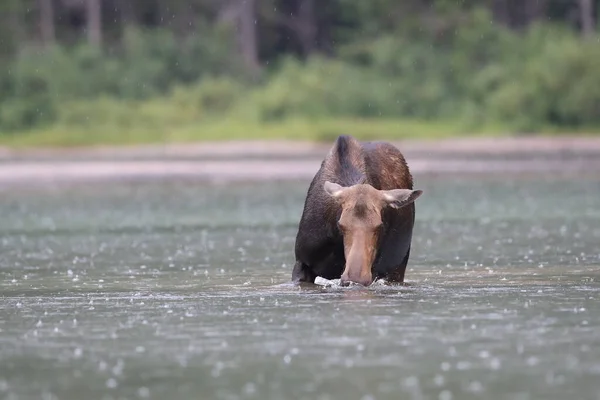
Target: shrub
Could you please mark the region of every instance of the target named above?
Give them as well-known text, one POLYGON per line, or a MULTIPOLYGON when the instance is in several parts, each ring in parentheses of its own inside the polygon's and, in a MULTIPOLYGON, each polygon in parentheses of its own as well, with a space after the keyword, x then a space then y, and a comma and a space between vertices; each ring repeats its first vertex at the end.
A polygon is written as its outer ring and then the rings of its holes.
MULTIPOLYGON (((564 129, 600 126, 600 49, 597 36, 584 41, 573 31, 545 23, 531 26, 527 31, 512 31, 493 24, 491 16, 483 9, 462 13, 442 19, 445 23, 432 32, 412 28, 341 47, 334 57, 312 56, 303 62, 293 58, 280 58, 260 83, 248 84, 231 49, 229 32, 204 31, 180 41, 171 33, 161 30, 126 30, 122 47, 106 54, 85 44, 70 48, 58 47, 46 50, 26 49, 0 72, 0 132, 26 130, 54 122, 67 126, 98 131, 139 129, 167 133, 171 127, 223 118, 269 124, 290 120, 360 119, 461 121, 466 129, 475 130, 491 125, 522 131, 534 131, 550 127, 564 129)), ((322 128, 324 138, 337 134, 337 126, 322 128)))
POLYGON ((239 69, 236 59, 228 49, 228 36, 219 32, 195 35, 179 43, 172 33, 160 30, 146 31, 130 29, 125 32, 123 48, 108 54, 86 44, 80 44, 70 48, 56 46, 49 49, 27 48, 5 66, 5 73, 0 75, 0 88, 4 89, 0 95, 0 129, 4 131, 24 129, 55 121, 58 104, 107 95, 122 99, 149 99, 164 95, 177 84, 196 82, 209 75, 216 74, 223 76, 236 74, 239 69))

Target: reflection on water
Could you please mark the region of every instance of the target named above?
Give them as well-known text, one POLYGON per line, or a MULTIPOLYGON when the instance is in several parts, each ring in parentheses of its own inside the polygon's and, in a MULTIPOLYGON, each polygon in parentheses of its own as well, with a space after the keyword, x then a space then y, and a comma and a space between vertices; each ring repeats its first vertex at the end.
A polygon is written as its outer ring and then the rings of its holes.
POLYGON ((236 184, 232 186, 165 182, 11 189, 0 192, 0 393, 2 398, 119 399, 167 398, 272 399, 290 398, 323 399, 599 399, 600 359, 600 179, 491 178, 464 179, 417 177, 417 186, 426 191, 417 204, 417 223, 406 285, 345 288, 289 285, 296 229, 307 183, 236 184))

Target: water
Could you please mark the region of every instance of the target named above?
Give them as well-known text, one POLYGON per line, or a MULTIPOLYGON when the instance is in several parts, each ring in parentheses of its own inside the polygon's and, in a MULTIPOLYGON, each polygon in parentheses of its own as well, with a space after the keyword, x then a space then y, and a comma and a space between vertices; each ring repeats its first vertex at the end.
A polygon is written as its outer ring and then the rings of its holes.
POLYGON ((0 397, 6 399, 399 399, 600 399, 600 179, 532 176, 459 178, 416 176, 416 183, 426 193, 417 201, 417 222, 406 286, 363 288, 295 287, 288 285, 293 261, 293 243, 308 182, 213 185, 162 180, 137 184, 113 183, 0 188, 0 397))

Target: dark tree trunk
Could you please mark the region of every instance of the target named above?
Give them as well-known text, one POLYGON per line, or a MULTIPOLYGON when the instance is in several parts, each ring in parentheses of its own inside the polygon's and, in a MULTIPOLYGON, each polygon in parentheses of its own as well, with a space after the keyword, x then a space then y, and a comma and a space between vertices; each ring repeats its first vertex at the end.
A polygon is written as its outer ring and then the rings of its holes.
POLYGON ((492 13, 496 21, 503 25, 507 26, 511 26, 509 7, 508 0, 493 0, 492 7, 492 13))
POLYGON ((594 22, 594 13, 592 0, 579 0, 580 17, 581 25, 582 32, 584 36, 588 36, 592 35, 595 29, 594 22))
POLYGON ((21 0, 12 0, 10 3, 7 18, 3 22, 8 24, 9 28, 11 32, 12 39, 12 43, 8 47, 10 51, 14 51, 18 50, 21 44, 25 39, 25 31, 23 14, 23 10, 21 0))
POLYGON ((314 0, 301 0, 298 15, 298 34, 303 51, 306 56, 313 52, 316 42, 317 27, 315 21, 314 4, 314 0))
POLYGON ((257 29, 256 26, 256 0, 239 0, 238 37, 238 41, 243 58, 246 66, 252 74, 257 74, 260 69, 258 57, 257 29))
POLYGON ((42 41, 45 46, 49 46, 53 44, 55 40, 55 32, 54 13, 53 4, 52 0, 39 0, 40 14, 40 30, 42 41))
POLYGON ((195 22, 197 19, 196 10, 193 4, 188 3, 184 2, 181 2, 173 6, 173 13, 172 20, 173 18, 174 29, 177 34, 182 37, 186 37, 194 32, 195 28, 195 22))
POLYGON ((175 6, 170 2, 159 2, 158 5, 159 25, 166 26, 171 26, 174 18, 174 10, 175 6))
POLYGON ((546 12, 547 6, 547 0, 527 0, 525 7, 525 11, 526 17, 528 21, 528 24, 544 18, 546 12))
POLYGON ((101 46, 102 42, 102 25, 101 4, 101 0, 87 0, 87 26, 88 40, 91 45, 96 46, 101 46))
POLYGON ((121 16, 121 20, 124 25, 133 24, 134 26, 137 22, 137 20, 135 11, 135 7, 132 0, 119 0, 119 12, 121 16))

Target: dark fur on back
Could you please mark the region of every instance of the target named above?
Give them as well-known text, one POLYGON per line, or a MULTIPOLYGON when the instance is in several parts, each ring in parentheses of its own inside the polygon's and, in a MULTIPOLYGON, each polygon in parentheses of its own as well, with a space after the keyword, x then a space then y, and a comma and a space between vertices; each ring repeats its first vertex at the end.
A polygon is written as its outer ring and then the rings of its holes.
MULTIPOLYGON (((344 268, 345 261, 344 256, 343 237, 336 224, 341 211, 335 200, 324 191, 323 186, 326 180, 347 187, 361 183, 369 184, 379 190, 402 189, 413 189, 413 181, 404 157, 397 148, 387 142, 372 142, 362 143, 350 136, 343 135, 338 137, 309 186, 295 244, 296 263, 293 273, 293 280, 313 282, 316 276, 332 279, 339 278, 344 268)), ((385 231, 380 240, 378 255, 373 266, 373 274, 377 277, 385 277, 390 280, 403 281, 405 268, 409 257, 415 211, 414 203, 398 210, 386 209, 383 216, 385 231)), ((360 204, 355 212, 360 212, 360 204)))
POLYGON ((326 168, 333 171, 339 182, 334 182, 347 186, 358 183, 363 183, 365 179, 365 169, 364 156, 351 137, 345 136, 340 136, 336 142, 336 144, 333 148, 331 155, 326 161, 328 164, 326 168))

